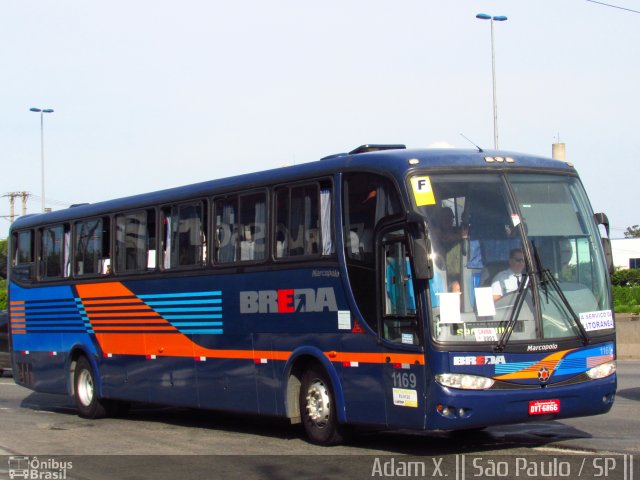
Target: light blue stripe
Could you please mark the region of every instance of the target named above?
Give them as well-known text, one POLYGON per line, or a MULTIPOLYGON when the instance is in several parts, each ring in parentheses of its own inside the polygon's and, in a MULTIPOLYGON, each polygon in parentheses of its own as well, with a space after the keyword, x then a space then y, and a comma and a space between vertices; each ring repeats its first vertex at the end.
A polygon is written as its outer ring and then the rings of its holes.
POLYGON ((31 310, 27 308, 26 312, 30 317, 34 316, 45 315, 61 315, 65 313, 78 313, 78 309, 74 307, 75 308, 70 308, 51 310, 47 309, 39 310, 41 309, 35 310, 31 310))
POLYGON ((500 364, 495 366, 495 374, 504 373, 513 373, 518 371, 529 367, 535 364, 535 362, 515 362, 517 363, 505 364, 500 364))
POLYGON ((211 319, 219 319, 223 316, 219 314, 214 314, 212 315, 176 315, 162 316, 167 320, 193 320, 204 319, 202 320, 211 319))
MULTIPOLYGON (((56 325, 75 326, 84 326, 83 322, 77 321, 58 321, 54 323, 58 324, 56 325)), ((30 328, 50 328, 50 327, 45 323, 38 323, 26 322, 26 325, 30 328)), ((55 327, 51 327, 52 328, 56 328, 55 327)))
POLYGON ((222 326, 224 322, 189 322, 175 321, 170 323, 172 324, 172 325, 180 328, 183 327, 197 327, 218 326, 222 326))
POLYGON ((165 301, 156 301, 144 302, 150 306, 175 305, 180 305, 203 304, 218 304, 222 303, 222 299, 209 299, 205 300, 187 300, 165 301))
POLYGON ((138 295, 138 298, 144 299, 151 298, 157 298, 192 297, 197 297, 210 296, 221 295, 221 291, 211 291, 209 292, 194 292, 180 293, 158 294, 154 294, 138 295))
POLYGON ((222 329, 210 330, 200 330, 184 329, 186 330, 181 330, 180 329, 181 333, 192 334, 222 334, 223 330, 222 329))
POLYGON ((75 307, 73 300, 69 300, 64 302, 45 302, 39 303, 41 302, 27 301, 25 302, 24 307, 28 309, 30 307, 34 308, 39 307, 52 307, 71 308, 75 307))
MULTIPOLYGON (((73 327, 75 326, 70 326, 50 327, 52 326, 46 327, 37 327, 27 326, 27 330, 30 332, 35 331, 53 331, 68 330, 72 329, 68 327, 73 327)), ((84 331, 85 330, 76 325, 74 330, 76 330, 80 333, 84 331)))
POLYGON ((196 312, 205 312, 218 311, 222 311, 222 307, 194 307, 188 308, 182 307, 184 308, 169 308, 153 309, 159 313, 174 313, 179 312, 183 313, 196 312))

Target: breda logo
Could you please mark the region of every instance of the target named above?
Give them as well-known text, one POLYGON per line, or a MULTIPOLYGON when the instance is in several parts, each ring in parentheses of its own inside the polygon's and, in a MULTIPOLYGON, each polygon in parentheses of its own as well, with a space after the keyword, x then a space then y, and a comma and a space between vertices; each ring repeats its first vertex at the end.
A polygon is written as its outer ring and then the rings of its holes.
POLYGON ((312 289, 292 289, 249 291, 244 291, 240 292, 240 313, 294 313, 311 312, 336 311, 338 310, 334 291, 332 287, 312 289))
POLYGON ((497 355, 495 356, 490 355, 486 356, 458 356, 453 358, 453 362, 455 366, 468 365, 490 365, 505 364, 506 362, 504 355, 497 355))

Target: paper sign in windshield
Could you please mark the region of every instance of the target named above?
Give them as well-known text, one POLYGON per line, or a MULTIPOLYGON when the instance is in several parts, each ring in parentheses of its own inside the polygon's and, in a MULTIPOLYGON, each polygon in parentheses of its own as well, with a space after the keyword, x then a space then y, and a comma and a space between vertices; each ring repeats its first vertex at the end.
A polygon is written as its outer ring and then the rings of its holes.
POLYGON ((411 183, 414 196, 417 206, 422 206, 435 205, 436 201, 429 177, 427 176, 422 176, 420 177, 415 177, 411 178, 411 183))
POLYGON ((440 323, 461 323, 460 304, 460 292, 453 292, 449 293, 437 293, 440 301, 440 323))
POLYGON ((492 316, 496 315, 496 311, 495 306, 493 299, 493 291, 491 287, 479 287, 474 289, 476 305, 477 309, 478 316, 492 316))
POLYGON ((580 321, 586 331, 593 331, 614 328, 613 316, 611 310, 605 310, 603 311, 597 311, 580 313, 580 321))
POLYGON ((494 342, 498 341, 497 332, 495 328, 474 328, 474 334, 477 342, 487 342, 489 341, 494 342))

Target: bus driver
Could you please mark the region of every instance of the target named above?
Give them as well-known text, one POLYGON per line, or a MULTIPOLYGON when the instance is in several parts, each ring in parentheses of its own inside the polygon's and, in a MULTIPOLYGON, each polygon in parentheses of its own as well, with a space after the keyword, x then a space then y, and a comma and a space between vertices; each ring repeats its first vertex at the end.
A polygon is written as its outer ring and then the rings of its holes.
POLYGON ((525 265, 524 255, 522 249, 517 248, 510 251, 509 260, 509 268, 498 273, 494 278, 491 285, 494 301, 496 301, 506 294, 517 290, 523 278, 523 272, 525 265))

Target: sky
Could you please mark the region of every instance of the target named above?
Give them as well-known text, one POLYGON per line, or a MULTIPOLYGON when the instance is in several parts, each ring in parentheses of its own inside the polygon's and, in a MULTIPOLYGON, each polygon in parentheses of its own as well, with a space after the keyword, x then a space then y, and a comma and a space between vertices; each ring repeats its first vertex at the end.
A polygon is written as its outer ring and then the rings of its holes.
MULTIPOLYGON (((608 213, 613 238, 621 238, 627 226, 640 224, 638 203, 640 82, 640 14, 581 0, 480 1, 476 0, 270 0, 134 0, 2 0, 0 14, 0 195, 24 190, 32 194, 27 203, 28 214, 41 211, 41 160, 40 115, 29 111, 31 107, 55 109, 44 117, 45 195, 48 207, 59 209, 75 203, 92 202, 309 161, 369 143, 402 143, 412 148, 440 146, 471 147, 461 133, 483 147, 493 147, 493 126, 490 22, 475 19, 477 12, 508 16, 508 21, 494 24, 499 137, 501 149, 550 156, 552 142, 566 142, 567 159, 576 165, 595 210, 608 213)), ((616 5, 640 11, 640 0, 610 0, 616 5)), ((9 215, 9 200, 0 197, 0 216, 9 215)), ((6 238, 9 221, 0 217, 0 238, 6 238)))

